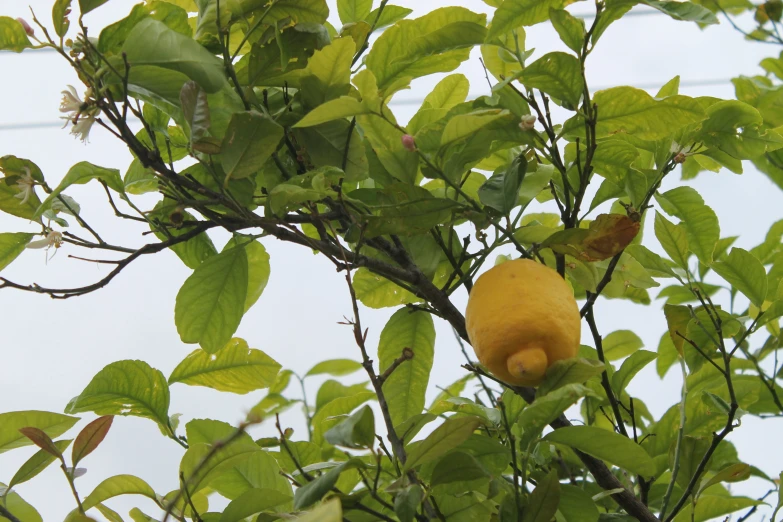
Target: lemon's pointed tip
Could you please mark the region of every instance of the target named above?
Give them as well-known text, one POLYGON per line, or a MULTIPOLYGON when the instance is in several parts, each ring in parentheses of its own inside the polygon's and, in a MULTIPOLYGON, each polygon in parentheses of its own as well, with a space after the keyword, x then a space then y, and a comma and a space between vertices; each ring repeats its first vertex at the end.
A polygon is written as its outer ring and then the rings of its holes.
POLYGON ((546 352, 542 349, 538 347, 531 347, 516 352, 507 358, 507 368, 510 374, 521 381, 532 382, 540 381, 545 375, 548 364, 548 358, 546 352))

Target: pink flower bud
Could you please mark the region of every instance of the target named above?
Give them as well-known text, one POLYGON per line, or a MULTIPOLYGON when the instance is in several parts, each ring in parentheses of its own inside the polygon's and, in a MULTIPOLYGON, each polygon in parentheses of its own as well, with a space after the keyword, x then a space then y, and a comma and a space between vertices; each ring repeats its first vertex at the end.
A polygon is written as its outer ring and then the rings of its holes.
POLYGON ((401 141, 404 148, 409 151, 412 152, 416 151, 416 146, 415 142, 414 137, 408 134, 406 134, 401 137, 401 141))
POLYGON ((527 114, 529 115, 522 116, 521 120, 519 124, 520 129, 524 131, 532 130, 534 127, 537 120, 536 116, 531 114, 527 114))
POLYGON ((17 18, 16 20, 22 25, 25 31, 28 36, 34 36, 34 31, 32 27, 22 18, 17 18))

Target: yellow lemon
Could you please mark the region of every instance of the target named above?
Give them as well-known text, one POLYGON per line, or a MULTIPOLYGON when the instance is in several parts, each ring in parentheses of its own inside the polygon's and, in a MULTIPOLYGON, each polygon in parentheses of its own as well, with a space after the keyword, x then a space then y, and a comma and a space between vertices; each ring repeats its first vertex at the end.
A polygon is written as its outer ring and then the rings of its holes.
POLYGON ((557 361, 575 357, 579 350, 581 330, 580 313, 571 289, 555 270, 531 260, 519 259, 499 264, 480 276, 471 291, 466 311, 466 326, 469 337, 479 361, 501 380, 511 385, 534 386, 541 382, 548 367, 557 361))

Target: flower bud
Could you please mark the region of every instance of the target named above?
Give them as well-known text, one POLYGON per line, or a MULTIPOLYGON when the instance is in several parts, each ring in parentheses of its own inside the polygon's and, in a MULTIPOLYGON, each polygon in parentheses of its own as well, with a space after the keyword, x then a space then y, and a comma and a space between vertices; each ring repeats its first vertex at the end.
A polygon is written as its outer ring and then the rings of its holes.
POLYGON ((22 25, 25 31, 28 36, 34 36, 34 31, 32 27, 22 18, 17 18, 16 20, 22 25))
POLYGON ((686 161, 687 157, 687 155, 683 152, 679 152, 674 156, 673 161, 675 162, 673 163, 682 164, 686 161))
POLYGON ((410 134, 406 134, 401 137, 401 141, 404 148, 410 152, 416 152, 416 146, 414 138, 410 134))
POLYGON ((520 129, 524 131, 532 130, 534 127, 537 120, 536 116, 531 114, 527 114, 529 115, 522 116, 521 120, 519 124, 520 129))

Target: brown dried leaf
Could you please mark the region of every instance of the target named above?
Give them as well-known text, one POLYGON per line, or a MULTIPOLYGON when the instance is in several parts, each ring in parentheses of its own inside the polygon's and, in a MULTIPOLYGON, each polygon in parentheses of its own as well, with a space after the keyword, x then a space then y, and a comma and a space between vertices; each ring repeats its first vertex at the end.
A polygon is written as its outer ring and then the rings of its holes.
POLYGON ((616 255, 626 248, 636 236, 640 229, 640 223, 627 216, 619 214, 600 214, 590 225, 588 233, 582 242, 580 257, 588 261, 598 261, 607 259, 616 255))

